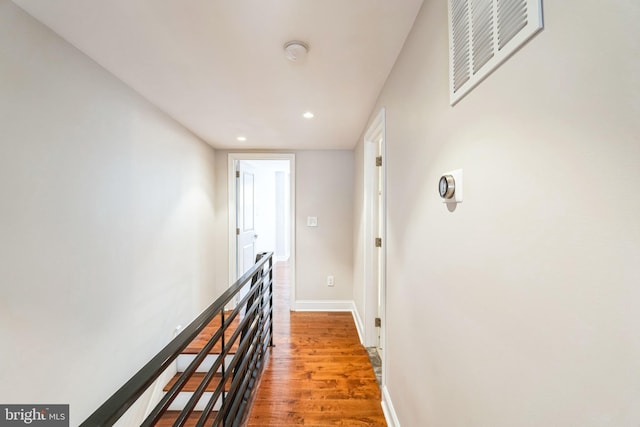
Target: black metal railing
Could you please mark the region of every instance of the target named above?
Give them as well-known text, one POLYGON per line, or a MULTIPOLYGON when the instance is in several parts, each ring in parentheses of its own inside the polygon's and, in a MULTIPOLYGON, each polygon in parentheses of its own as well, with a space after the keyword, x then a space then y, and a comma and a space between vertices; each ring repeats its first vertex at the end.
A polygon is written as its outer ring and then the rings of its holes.
POLYGON ((146 417, 140 426, 153 426, 158 422, 207 356, 212 354, 212 349, 221 349, 213 352, 215 359, 186 405, 177 415, 174 426, 183 426, 188 419, 192 421, 198 415, 194 410, 206 391, 217 385, 198 419, 197 426, 235 426, 240 424, 245 416, 249 398, 261 371, 267 348, 273 345, 273 252, 257 254, 255 265, 238 280, 89 417, 82 423, 80 427, 111 426, 122 416, 177 358, 181 353, 215 317, 220 317, 220 326, 172 386, 146 417), (238 295, 242 297, 233 310, 225 311, 225 307, 238 295))

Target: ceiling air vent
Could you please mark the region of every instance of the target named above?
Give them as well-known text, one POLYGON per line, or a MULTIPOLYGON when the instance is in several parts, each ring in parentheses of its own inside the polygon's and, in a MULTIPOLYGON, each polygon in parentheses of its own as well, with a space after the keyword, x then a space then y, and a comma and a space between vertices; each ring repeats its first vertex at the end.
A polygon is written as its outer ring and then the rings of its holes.
POLYGON ((521 46, 541 29, 543 25, 541 0, 449 0, 450 77, 450 100, 452 106, 503 62, 521 46))

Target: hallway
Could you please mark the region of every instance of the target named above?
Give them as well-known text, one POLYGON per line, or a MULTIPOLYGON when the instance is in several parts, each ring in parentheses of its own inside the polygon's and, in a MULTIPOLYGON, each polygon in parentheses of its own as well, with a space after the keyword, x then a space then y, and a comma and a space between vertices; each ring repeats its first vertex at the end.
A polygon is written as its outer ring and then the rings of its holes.
POLYGON ((274 306, 274 347, 263 372, 248 420, 248 426, 286 426, 295 425, 318 426, 386 426, 380 402, 380 391, 365 349, 360 343, 351 313, 340 312, 291 312, 289 302, 289 269, 285 263, 277 263, 275 267, 274 306))

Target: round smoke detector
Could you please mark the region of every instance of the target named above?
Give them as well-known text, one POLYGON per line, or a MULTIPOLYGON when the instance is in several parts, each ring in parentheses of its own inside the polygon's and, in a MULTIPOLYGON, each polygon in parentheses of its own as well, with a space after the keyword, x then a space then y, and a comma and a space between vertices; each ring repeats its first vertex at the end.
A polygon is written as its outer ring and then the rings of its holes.
POLYGON ((301 41, 293 40, 285 43, 284 48, 287 59, 293 62, 299 62, 305 58, 309 49, 309 45, 306 43, 301 41))

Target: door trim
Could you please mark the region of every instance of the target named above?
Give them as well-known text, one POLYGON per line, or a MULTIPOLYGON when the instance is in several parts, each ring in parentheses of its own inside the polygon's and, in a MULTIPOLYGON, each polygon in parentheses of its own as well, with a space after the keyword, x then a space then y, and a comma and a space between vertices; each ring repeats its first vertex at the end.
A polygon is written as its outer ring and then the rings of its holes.
POLYGON ((364 167, 364 203, 365 221, 363 245, 364 249, 364 333, 365 347, 375 346, 377 342, 376 329, 374 325, 374 321, 378 311, 378 303, 377 299, 378 285, 374 280, 373 269, 376 264, 374 262, 375 250, 373 242, 376 237, 382 237, 382 248, 380 272, 381 299, 380 303, 382 323, 380 333, 382 368, 382 386, 386 384, 386 331, 386 260, 387 254, 386 217, 387 213, 386 198, 386 167, 387 163, 386 152, 386 126, 385 109, 382 108, 366 132, 364 139, 363 155, 364 167), (382 138, 381 147, 382 163, 381 167, 382 181, 382 199, 381 236, 376 235, 373 209, 377 206, 372 200, 377 199, 375 177, 377 177, 376 163, 377 149, 377 141, 382 138))
POLYGON ((295 297, 295 232, 296 228, 295 221, 295 154, 291 153, 246 153, 237 152, 228 154, 227 174, 228 186, 228 244, 229 250, 228 254, 229 264, 229 285, 233 284, 236 279, 236 259, 237 255, 236 240, 236 228, 235 224, 236 220, 235 167, 235 162, 242 160, 288 160, 290 164, 290 255, 289 263, 290 271, 290 287, 291 307, 294 307, 295 297))

